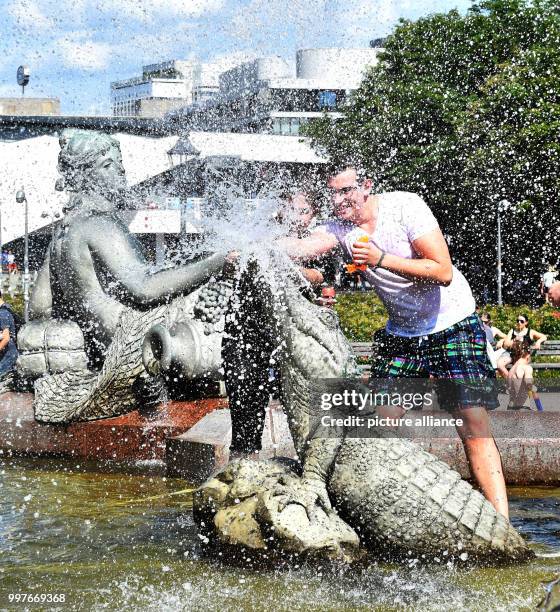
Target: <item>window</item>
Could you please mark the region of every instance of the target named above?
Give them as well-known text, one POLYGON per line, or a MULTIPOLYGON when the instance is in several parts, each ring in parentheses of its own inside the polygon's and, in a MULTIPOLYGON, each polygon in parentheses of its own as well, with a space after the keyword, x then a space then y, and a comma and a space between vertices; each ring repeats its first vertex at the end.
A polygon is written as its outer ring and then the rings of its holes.
POLYGON ((336 107, 337 99, 337 94, 333 91, 320 91, 318 99, 318 104, 320 109, 331 109, 336 107))

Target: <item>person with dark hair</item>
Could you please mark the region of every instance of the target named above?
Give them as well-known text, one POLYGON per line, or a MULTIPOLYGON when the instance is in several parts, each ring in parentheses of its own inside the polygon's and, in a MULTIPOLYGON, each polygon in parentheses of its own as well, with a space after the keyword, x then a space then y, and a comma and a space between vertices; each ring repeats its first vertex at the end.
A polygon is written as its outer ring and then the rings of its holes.
POLYGON ((503 341, 503 347, 507 350, 498 358, 498 369, 504 377, 508 377, 508 372, 507 368, 512 362, 512 356, 509 351, 512 346, 514 341, 519 341, 526 345, 527 349, 532 348, 536 350, 540 349, 542 344, 548 339, 546 335, 530 328, 528 316, 524 313, 520 313, 517 317, 516 324, 516 329, 511 328, 503 341))
MULTIPOLYGON (((232 441, 230 447, 230 458, 253 456, 260 451, 265 412, 271 395, 279 394, 279 381, 273 353, 279 344, 269 329, 263 329, 262 318, 262 297, 250 266, 241 276, 232 300, 236 302, 226 319, 224 338, 222 342, 222 356, 224 363, 224 375, 232 419, 232 441)), ((292 189, 281 192, 281 204, 275 219, 286 229, 287 235, 300 239, 312 236, 318 205, 312 191, 307 191, 302 184, 297 182, 292 189)), ((329 261, 323 256, 308 261, 298 268, 300 273, 310 284, 314 291, 307 291, 309 299, 316 300, 326 306, 331 306, 335 302, 334 291, 317 297, 316 292, 324 281, 331 282, 334 272, 329 261)))
MULTIPOLYGON (((316 219, 319 209, 317 198, 311 191, 306 191, 302 188, 296 188, 290 191, 284 191, 281 195, 281 206, 277 214, 277 221, 286 228, 287 235, 298 238, 309 237, 317 226, 316 219)), ((325 282, 329 283, 333 281, 334 271, 331 264, 331 257, 323 256, 305 262, 305 266, 300 266, 299 270, 304 277, 313 287, 317 287, 325 282)))
POLYGON ((2 293, 0 290, 0 375, 6 374, 14 368, 18 357, 18 352, 16 342, 16 329, 14 317, 10 307, 6 304, 2 298, 2 293))
POLYGON ((488 346, 488 355, 495 370, 498 368, 498 359, 504 351, 504 349, 498 347, 498 343, 496 341, 496 336, 501 340, 506 339, 506 335, 498 328, 492 325, 491 315, 487 312, 483 312, 480 316, 482 325, 486 335, 488 346))
POLYGON ((550 289, 555 282, 558 276, 558 271, 556 270, 556 266, 552 263, 550 263, 546 272, 542 275, 541 280, 541 284, 540 288, 541 294, 544 298, 546 304, 550 303, 549 293, 550 289))
POLYGON ((510 399, 508 405, 508 410, 532 409, 525 404, 533 387, 533 369, 530 364, 531 360, 531 351, 529 345, 521 340, 514 340, 511 344, 510 349, 510 353, 513 364, 507 375, 507 383, 510 399))
MULTIPOLYGON (((302 260, 324 254, 340 245, 347 261, 365 269, 360 272, 373 287, 387 309, 389 318, 386 328, 377 333, 375 356, 372 362, 372 379, 435 377, 455 380, 456 397, 450 399, 446 408, 455 412, 462 423, 457 429, 463 443, 472 474, 486 497, 503 516, 508 517, 508 502, 500 456, 491 432, 486 410, 498 406, 497 395, 490 380, 496 377, 487 353, 486 336, 475 310, 475 302, 467 280, 452 264, 446 241, 430 208, 418 195, 405 192, 373 193, 373 181, 352 165, 344 164, 333 169, 327 182, 336 219, 325 224, 321 230, 304 239, 284 238, 281 243, 292 258, 302 260)), ((377 409, 384 416, 399 418, 405 412, 401 407, 382 406, 377 409)))

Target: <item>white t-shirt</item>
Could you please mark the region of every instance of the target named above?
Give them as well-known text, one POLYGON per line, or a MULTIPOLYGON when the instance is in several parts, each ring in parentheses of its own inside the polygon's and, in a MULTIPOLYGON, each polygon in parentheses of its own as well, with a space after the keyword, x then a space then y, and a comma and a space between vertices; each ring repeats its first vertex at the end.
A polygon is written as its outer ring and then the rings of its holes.
MULTIPOLYGON (((387 309, 389 316, 387 331, 395 335, 411 337, 431 334, 445 329, 475 312, 475 302, 468 283, 463 275, 453 266, 453 279, 448 287, 407 279, 383 268, 369 269, 362 273, 371 284, 387 309)), ((376 229, 370 236, 370 242, 387 253, 406 258, 419 258, 412 246, 412 241, 440 227, 427 204, 416 194, 405 192, 390 192, 377 195, 379 205, 376 229)), ((321 229, 335 235, 349 259, 351 259, 351 246, 358 238, 368 233, 352 224, 339 221, 329 221, 321 229)))
POLYGON ((543 283, 546 288, 550 288, 555 282, 558 275, 558 271, 548 271, 544 273, 542 277, 543 283))

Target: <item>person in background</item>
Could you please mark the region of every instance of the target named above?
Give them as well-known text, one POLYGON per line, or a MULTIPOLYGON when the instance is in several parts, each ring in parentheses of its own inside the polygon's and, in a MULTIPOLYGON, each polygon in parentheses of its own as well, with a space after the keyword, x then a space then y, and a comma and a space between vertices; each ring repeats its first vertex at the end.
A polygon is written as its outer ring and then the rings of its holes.
POLYGON ((496 338, 502 340, 506 338, 506 334, 502 332, 499 328, 493 326, 489 312, 485 312, 480 315, 482 324, 486 335, 488 350, 488 355, 495 370, 498 368, 498 359, 506 350, 502 348, 500 342, 500 347, 496 346, 498 345, 496 338))
POLYGON ((13 274, 17 273, 17 265, 15 261, 15 255, 11 252, 13 251, 8 251, 7 260, 7 269, 8 273, 13 274))
POLYGON ((530 364, 531 360, 531 351, 528 345, 522 341, 518 340, 514 340, 511 345, 510 350, 511 357, 513 364, 507 375, 507 385, 510 398, 508 405, 508 410, 531 409, 526 403, 533 388, 533 369, 530 364))
MULTIPOLYGON (((263 328, 259 294, 255 290, 255 280, 250 268, 242 274, 232 300, 240 300, 226 317, 224 338, 222 342, 222 354, 224 365, 224 376, 232 419, 232 441, 230 447, 230 459, 242 457, 255 457, 260 450, 265 414, 271 395, 278 395, 280 386, 274 358, 277 342, 273 332, 263 328)), ((292 190, 283 192, 280 197, 280 206, 275 220, 284 227, 286 236, 299 240, 313 235, 317 210, 316 201, 311 190, 298 181, 292 190)), ((308 260, 298 268, 302 276, 310 283, 312 291, 304 290, 307 298, 330 307, 335 302, 334 290, 322 292, 321 286, 327 278, 331 283, 330 262, 324 257, 316 257, 308 260)))
POLYGON ((7 271, 8 259, 8 255, 7 251, 2 251, 1 256, 1 270, 2 272, 7 271))
POLYGON ((549 303, 556 308, 560 308, 560 282, 555 282, 550 288, 548 293, 549 303))
POLYGON ((550 264, 547 271, 543 275, 541 281, 541 294, 544 298, 546 303, 548 304, 550 303, 549 292, 552 286, 556 281, 558 273, 554 264, 550 264))
MULTIPOLYGON (((282 205, 277 214, 277 221, 287 229, 287 235, 301 239, 310 236, 316 226, 316 216, 318 212, 317 201, 312 193, 296 188, 292 191, 283 192, 281 198, 282 205)), ((335 289, 330 286, 334 280, 334 271, 328 257, 318 257, 305 263, 305 267, 300 265, 299 270, 304 277, 315 289, 323 285, 329 289, 335 289)), ((324 300, 325 294, 330 295, 331 291, 321 292, 320 300, 324 300)))
POLYGON ((508 375, 508 371, 507 367, 512 363, 512 357, 509 350, 512 346, 514 341, 519 341, 525 344, 527 348, 537 350, 541 348, 542 343, 547 340, 547 336, 529 327, 529 321, 527 315, 522 313, 517 316, 516 329, 510 329, 507 335, 502 342, 502 346, 507 350, 498 358, 498 370, 506 379, 508 375))
POLYGON ((10 307, 3 301, 1 290, 0 292, 0 375, 3 375, 12 370, 15 366, 18 356, 16 341, 16 329, 14 317, 10 307))

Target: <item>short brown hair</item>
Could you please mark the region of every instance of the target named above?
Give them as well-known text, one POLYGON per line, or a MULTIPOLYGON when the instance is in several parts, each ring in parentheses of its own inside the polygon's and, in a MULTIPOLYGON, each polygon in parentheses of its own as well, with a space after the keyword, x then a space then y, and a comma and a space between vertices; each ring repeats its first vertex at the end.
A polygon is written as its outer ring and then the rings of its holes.
POLYGON ((512 358, 512 363, 516 363, 520 358, 530 355, 530 350, 528 345, 524 342, 519 340, 514 340, 509 351, 512 358))
POLYGON ((350 169, 355 170, 358 180, 362 181, 368 178, 366 170, 363 164, 357 159, 348 157, 331 162, 327 167, 327 174, 329 178, 350 169))

